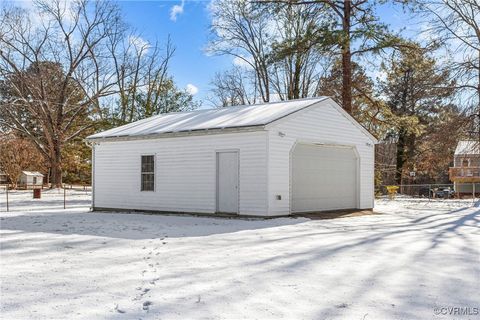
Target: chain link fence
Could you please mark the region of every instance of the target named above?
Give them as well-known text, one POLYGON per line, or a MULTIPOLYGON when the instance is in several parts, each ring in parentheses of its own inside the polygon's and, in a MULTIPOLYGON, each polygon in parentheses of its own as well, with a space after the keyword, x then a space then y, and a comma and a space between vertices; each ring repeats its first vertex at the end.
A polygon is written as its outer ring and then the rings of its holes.
POLYGON ((0 212, 26 211, 48 209, 69 209, 79 207, 88 207, 91 203, 91 186, 81 185, 65 185, 61 188, 49 189, 36 186, 31 188, 13 189, 7 185, 0 185, 0 212))
MULTIPOLYGON (((0 185, 0 211, 4 212, 17 211, 23 211, 49 209, 69 209, 77 207, 87 207, 91 205, 91 197, 92 191, 91 186, 64 184, 63 188, 49 189, 39 187, 28 189, 12 189, 6 185, 0 185)), ((375 194, 377 198, 391 198, 402 197, 426 199, 433 200, 470 199, 474 199, 480 195, 480 183, 475 184, 471 183, 456 183, 454 184, 416 184, 394 185, 381 185, 375 187, 375 194)))
POLYGON ((397 196, 405 196, 413 198, 418 198, 442 200, 457 199, 473 199, 480 195, 480 183, 455 183, 453 184, 416 184, 394 185, 380 185, 375 188, 376 197, 388 197, 393 198, 397 196))

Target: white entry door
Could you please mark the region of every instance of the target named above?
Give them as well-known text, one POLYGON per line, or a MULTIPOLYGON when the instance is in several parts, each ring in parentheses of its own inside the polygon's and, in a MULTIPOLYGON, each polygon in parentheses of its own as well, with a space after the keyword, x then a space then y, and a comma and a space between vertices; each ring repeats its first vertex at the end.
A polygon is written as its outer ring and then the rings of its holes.
POLYGON ((353 148, 334 146, 313 145, 305 144, 298 144, 293 151, 292 162, 292 212, 309 212, 342 209, 351 209, 357 207, 357 158, 353 148))
POLYGON ((226 151, 224 152, 217 152, 217 212, 226 213, 238 213, 239 175, 239 168, 238 151, 226 151))

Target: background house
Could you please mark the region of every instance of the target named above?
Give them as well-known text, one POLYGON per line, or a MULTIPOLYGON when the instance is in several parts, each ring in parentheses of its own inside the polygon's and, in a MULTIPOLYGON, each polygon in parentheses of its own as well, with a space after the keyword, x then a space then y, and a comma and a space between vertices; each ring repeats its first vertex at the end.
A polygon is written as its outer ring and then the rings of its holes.
POLYGON ((376 139, 330 98, 322 97, 256 105, 165 114, 139 121, 87 137, 93 146, 93 207, 165 211, 169 212, 236 213, 247 215, 284 215, 299 212, 357 208, 373 208, 374 192, 374 146, 376 139))
POLYGON ((454 154, 454 167, 450 167, 450 179, 454 184, 455 191, 459 193, 466 193, 471 194, 475 187, 475 193, 480 193, 480 145, 479 141, 467 141, 459 141, 454 154))
POLYGON ((32 187, 38 186, 42 186, 43 185, 43 181, 44 175, 37 171, 22 171, 22 174, 20 175, 19 182, 19 186, 32 187))

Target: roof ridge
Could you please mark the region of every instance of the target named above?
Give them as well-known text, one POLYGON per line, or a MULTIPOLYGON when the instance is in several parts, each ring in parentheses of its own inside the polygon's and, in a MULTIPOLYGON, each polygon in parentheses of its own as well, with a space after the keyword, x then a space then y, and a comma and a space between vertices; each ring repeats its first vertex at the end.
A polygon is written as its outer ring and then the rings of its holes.
POLYGON ((310 97, 294 99, 277 101, 265 102, 254 104, 247 104, 221 107, 221 106, 206 109, 202 109, 183 111, 173 111, 156 115, 152 117, 164 116, 169 114, 192 113, 197 113, 211 111, 218 111, 228 109, 236 108, 240 109, 241 108, 256 107, 268 105, 284 103, 288 103, 300 101, 315 100, 322 100, 328 97, 326 96, 319 96, 315 97, 310 97))

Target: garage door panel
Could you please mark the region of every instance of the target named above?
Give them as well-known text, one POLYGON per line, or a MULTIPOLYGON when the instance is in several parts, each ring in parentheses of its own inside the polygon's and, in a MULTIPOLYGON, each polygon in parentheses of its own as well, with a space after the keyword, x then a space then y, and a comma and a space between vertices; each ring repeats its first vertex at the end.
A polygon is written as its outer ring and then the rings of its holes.
POLYGON ((298 144, 293 151, 292 164, 292 212, 305 212, 352 208, 356 208, 357 196, 357 185, 356 181, 357 171, 357 160, 353 148, 298 144))

